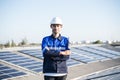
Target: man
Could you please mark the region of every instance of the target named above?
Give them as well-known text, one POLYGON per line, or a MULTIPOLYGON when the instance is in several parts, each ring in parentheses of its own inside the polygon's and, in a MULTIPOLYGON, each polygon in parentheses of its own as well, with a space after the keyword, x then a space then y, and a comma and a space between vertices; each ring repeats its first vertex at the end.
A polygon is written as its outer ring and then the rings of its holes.
POLYGON ((62 36, 61 36, 60 32, 63 25, 61 19, 58 17, 54 17, 56 18, 53 18, 50 24, 50 28, 52 29, 52 34, 49 36, 44 37, 42 41, 42 51, 44 59, 43 60, 43 67, 44 79, 47 80, 66 80, 67 74, 67 69, 66 60, 70 59, 69 58, 70 52, 69 45, 69 41, 66 37, 62 36))

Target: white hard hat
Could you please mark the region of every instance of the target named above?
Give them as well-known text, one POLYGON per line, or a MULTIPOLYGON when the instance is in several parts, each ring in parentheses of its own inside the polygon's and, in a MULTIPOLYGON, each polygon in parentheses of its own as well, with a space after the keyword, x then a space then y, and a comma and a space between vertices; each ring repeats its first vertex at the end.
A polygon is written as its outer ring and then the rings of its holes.
POLYGON ((62 25, 63 24, 61 19, 58 17, 54 17, 51 21, 50 25, 51 24, 61 24, 62 25))

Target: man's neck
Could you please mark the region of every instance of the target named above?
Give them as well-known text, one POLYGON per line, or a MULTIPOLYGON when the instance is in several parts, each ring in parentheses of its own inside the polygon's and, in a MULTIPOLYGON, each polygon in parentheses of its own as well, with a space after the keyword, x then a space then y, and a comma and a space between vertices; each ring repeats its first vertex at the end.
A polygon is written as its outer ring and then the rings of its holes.
POLYGON ((52 36, 53 34, 54 38, 58 38, 60 34, 58 32, 57 34, 53 33, 52 36))

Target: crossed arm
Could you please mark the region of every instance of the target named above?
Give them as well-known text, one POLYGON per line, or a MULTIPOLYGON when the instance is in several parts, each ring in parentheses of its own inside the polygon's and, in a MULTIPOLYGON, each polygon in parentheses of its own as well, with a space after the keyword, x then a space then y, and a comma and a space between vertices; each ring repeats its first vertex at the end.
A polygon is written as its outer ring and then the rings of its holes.
POLYGON ((44 51, 43 49, 43 55, 44 57, 47 56, 51 57, 53 60, 65 60, 69 59, 69 56, 71 52, 70 51, 70 50, 61 51, 55 50, 50 50, 47 46, 44 51))

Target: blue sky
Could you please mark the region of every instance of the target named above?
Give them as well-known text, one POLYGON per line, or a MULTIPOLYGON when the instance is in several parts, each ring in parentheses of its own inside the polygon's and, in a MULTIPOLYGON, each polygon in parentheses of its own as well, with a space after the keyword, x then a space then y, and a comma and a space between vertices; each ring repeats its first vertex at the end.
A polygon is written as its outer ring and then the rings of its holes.
POLYGON ((29 42, 41 42, 42 38, 51 34, 51 30, 49 26, 50 22, 53 17, 58 16, 62 18, 64 26, 61 32, 61 34, 66 36, 70 38, 70 41, 74 41, 91 40, 89 41, 98 40, 120 40, 120 0, 0 0, 0 43, 4 43, 8 41, 14 40, 15 42, 19 42, 24 38, 26 37, 27 38, 29 42))

